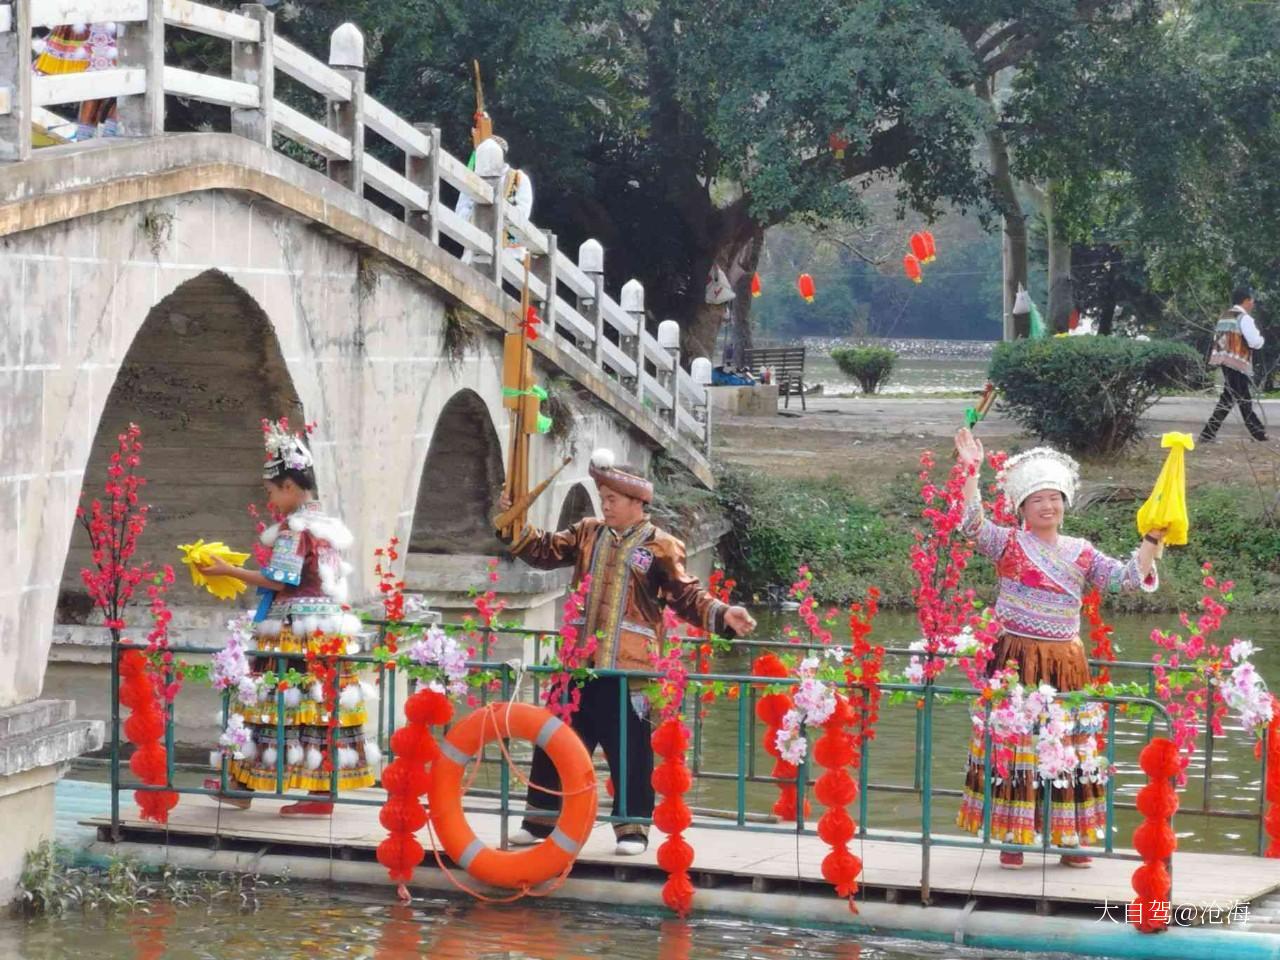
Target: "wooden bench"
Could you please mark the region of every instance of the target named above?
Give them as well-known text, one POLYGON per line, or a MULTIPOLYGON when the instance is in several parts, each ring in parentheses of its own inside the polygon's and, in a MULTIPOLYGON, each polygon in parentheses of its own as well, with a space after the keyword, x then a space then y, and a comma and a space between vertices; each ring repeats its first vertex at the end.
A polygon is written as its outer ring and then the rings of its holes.
POLYGON ((778 387, 779 395, 784 397, 784 407, 789 405, 789 397, 794 393, 800 397, 803 409, 807 410, 804 393, 804 369, 806 347, 764 348, 753 348, 745 350, 745 366, 754 373, 758 374, 763 368, 772 368, 774 373, 774 382, 778 387))

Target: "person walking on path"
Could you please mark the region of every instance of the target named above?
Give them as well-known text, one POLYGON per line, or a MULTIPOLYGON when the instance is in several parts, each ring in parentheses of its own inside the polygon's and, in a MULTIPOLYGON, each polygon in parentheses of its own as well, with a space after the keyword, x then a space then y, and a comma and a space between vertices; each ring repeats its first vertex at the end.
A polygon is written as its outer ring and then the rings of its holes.
POLYGON ((1233 292, 1233 304, 1217 322, 1208 364, 1222 368, 1224 387, 1213 413, 1200 434, 1199 443, 1213 442, 1218 431, 1233 405, 1238 405, 1247 429, 1255 441, 1267 441, 1267 437, 1264 426, 1253 407, 1250 384, 1253 375, 1252 352, 1263 347, 1265 340, 1251 314, 1255 302, 1250 290, 1241 287, 1233 292))

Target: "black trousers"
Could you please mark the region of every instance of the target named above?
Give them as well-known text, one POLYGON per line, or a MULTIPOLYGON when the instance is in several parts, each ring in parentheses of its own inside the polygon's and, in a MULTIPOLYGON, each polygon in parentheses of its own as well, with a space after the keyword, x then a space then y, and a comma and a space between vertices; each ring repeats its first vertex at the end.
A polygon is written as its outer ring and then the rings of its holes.
MULTIPOLYGON (((625 677, 609 677, 586 681, 580 688, 581 696, 579 707, 572 717, 571 725, 591 754, 598 745, 605 751, 614 788, 613 817, 622 816, 622 769, 620 739, 620 702, 626 709, 626 817, 648 817, 653 814, 654 792, 651 781, 654 760, 650 739, 652 732, 649 722, 638 717, 631 705, 625 677)), ((535 836, 546 837, 552 832, 560 806, 560 798, 530 787, 525 799, 528 807, 547 811, 548 817, 527 814, 522 826, 535 836)), ((530 777, 531 783, 554 790, 560 790, 560 779, 548 755, 540 748, 535 748, 530 777)), ((615 835, 619 838, 630 836, 648 837, 646 824, 615 824, 615 835)))
POLYGON ((1224 366, 1222 370, 1224 377, 1224 387, 1213 413, 1201 432, 1201 439, 1213 439, 1233 406, 1238 405, 1241 415, 1250 434, 1256 440, 1266 440, 1265 428, 1253 408, 1251 395, 1250 378, 1243 372, 1224 366))

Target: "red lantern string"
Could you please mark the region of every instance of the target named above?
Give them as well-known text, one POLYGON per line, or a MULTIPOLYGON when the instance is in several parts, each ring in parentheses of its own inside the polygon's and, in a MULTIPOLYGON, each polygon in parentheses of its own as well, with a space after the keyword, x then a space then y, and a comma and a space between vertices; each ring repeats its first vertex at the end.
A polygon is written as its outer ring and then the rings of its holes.
POLYGON ((1177 746, 1167 738, 1154 738, 1140 753, 1139 764, 1148 777, 1148 784, 1137 794, 1136 805, 1144 819, 1134 832, 1133 845, 1144 861, 1132 874, 1131 884, 1137 896, 1131 905, 1135 910, 1130 921, 1144 933, 1158 932, 1168 927, 1168 903, 1172 881, 1166 863, 1178 845, 1169 820, 1178 808, 1178 799, 1171 780, 1181 771, 1177 746))
POLYGON ((694 850, 682 835, 692 822, 692 813, 682 797, 691 787, 692 777, 685 760, 689 742, 689 732, 677 716, 663 720, 650 739, 655 754, 662 759, 652 773, 652 783, 655 790, 662 798, 653 811, 653 825, 667 836, 657 852, 657 864, 669 875, 663 887, 663 902, 681 917, 687 917, 691 910, 694 890, 688 871, 694 860, 694 850))
POLYGON ((428 766, 439 754, 439 747, 429 728, 448 723, 453 717, 453 707, 445 694, 423 687, 405 701, 405 724, 392 735, 390 743, 395 758, 382 771, 382 785, 388 796, 379 814, 379 821, 389 834, 377 847, 377 861, 387 868, 390 880, 403 885, 411 880, 413 871, 422 860, 425 851, 414 835, 427 823, 428 815, 419 798, 428 792, 431 780, 428 766))
MULTIPOLYGON (((136 649, 127 649, 120 656, 120 703, 132 711, 124 724, 125 736, 135 749, 129 761, 130 770, 143 783, 150 786, 162 786, 168 783, 167 751, 163 743, 165 722, 157 676, 144 654, 136 649)), ((173 790, 159 791, 135 791, 135 799, 142 819, 166 824, 169 813, 178 802, 178 795, 173 790)))
MULTIPOLYGON (((798 767, 782 759, 776 741, 784 717, 793 706, 792 698, 787 693, 765 693, 758 700, 756 706, 756 716, 766 727, 764 747, 776 761, 771 775, 779 780, 779 798, 771 811, 782 820, 795 822, 797 814, 797 792, 795 783, 798 767)), ((787 678, 790 674, 787 667, 774 653, 767 653, 755 659, 752 669, 753 675, 774 678, 787 678)), ((806 797, 804 813, 807 819, 811 812, 811 805, 806 797)))
POLYGON ((846 698, 837 693, 835 710, 823 726, 824 732, 814 745, 814 759, 825 771, 815 784, 815 796, 827 809, 817 824, 818 836, 833 849, 822 862, 822 877, 832 884, 839 896, 847 898, 851 912, 857 912, 853 897, 857 890, 856 880, 862 868, 862 861, 850 852, 848 845, 854 834, 856 824, 846 809, 858 796, 858 785, 848 771, 857 759, 857 750, 847 728, 854 716, 846 698))
POLYGON ((1268 811, 1263 822, 1270 841, 1264 855, 1269 858, 1280 858, 1280 705, 1273 697, 1272 706, 1272 718, 1268 726, 1265 740, 1267 752, 1267 766, 1265 788, 1265 798, 1268 804, 1268 811))

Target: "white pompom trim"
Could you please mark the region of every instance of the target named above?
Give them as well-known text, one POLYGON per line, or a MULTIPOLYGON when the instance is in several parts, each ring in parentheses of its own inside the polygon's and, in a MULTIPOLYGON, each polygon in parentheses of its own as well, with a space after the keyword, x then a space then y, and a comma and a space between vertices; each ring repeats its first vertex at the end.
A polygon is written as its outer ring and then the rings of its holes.
POLYGON ((615 466, 616 460, 614 452, 607 448, 597 448, 591 455, 590 464, 600 470, 610 470, 615 466))

